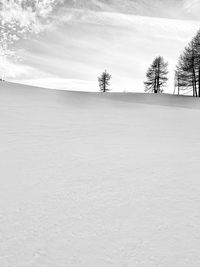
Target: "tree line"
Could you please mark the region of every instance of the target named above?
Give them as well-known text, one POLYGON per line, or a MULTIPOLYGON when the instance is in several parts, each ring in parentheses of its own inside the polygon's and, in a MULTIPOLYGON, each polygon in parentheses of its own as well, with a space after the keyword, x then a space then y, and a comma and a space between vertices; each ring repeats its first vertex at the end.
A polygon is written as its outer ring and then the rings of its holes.
MULTIPOLYGON (((200 29, 192 39, 191 42, 186 46, 184 50, 180 56, 177 64, 175 68, 174 89, 174 93, 177 93, 178 95, 191 93, 195 97, 200 97, 200 29)), ((158 93, 163 93, 168 81, 168 64, 162 56, 157 56, 153 61, 146 73, 146 81, 144 82, 145 92, 158 93)), ((109 87, 111 78, 112 78, 110 74, 105 70, 98 79, 99 83, 100 91, 105 92, 110 91, 109 87)))

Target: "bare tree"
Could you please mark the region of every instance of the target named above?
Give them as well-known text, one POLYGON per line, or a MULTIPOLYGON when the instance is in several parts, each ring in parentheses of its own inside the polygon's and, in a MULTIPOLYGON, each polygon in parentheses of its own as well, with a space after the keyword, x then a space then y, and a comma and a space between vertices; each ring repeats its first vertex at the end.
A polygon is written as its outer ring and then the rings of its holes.
POLYGON ((192 40, 192 42, 191 42, 193 47, 194 53, 194 63, 195 71, 197 82, 197 94, 196 94, 199 98, 200 96, 200 30, 199 30, 192 40))
POLYGON ((147 81, 145 83, 144 81, 145 88, 145 92, 162 93, 164 93, 163 92, 168 80, 167 76, 168 72, 167 67, 168 67, 168 63, 164 61, 164 58, 160 56, 156 58, 155 58, 153 62, 149 68, 146 74, 147 81))
POLYGON ((105 93, 106 92, 111 90, 108 88, 110 84, 110 81, 112 77, 109 73, 105 70, 98 79, 100 90, 101 91, 105 93))
POLYGON ((183 91, 186 93, 188 92, 187 80, 186 81, 185 76, 178 67, 177 65, 175 72, 174 83, 174 94, 175 94, 177 90, 177 94, 180 95, 180 92, 183 91))
POLYGON ((184 82, 182 86, 179 87, 183 90, 186 88, 188 91, 192 91, 193 92, 193 96, 196 97, 197 95, 197 79, 195 67, 195 55, 194 44, 191 42, 185 49, 182 55, 181 55, 178 63, 179 73, 181 75, 182 79, 185 83, 184 82))
POLYGON ((177 67, 177 71, 179 72, 179 76, 181 77, 180 90, 184 90, 185 92, 186 88, 188 92, 192 92, 194 97, 200 97, 200 31, 198 31, 194 38, 192 40, 184 50, 179 59, 177 67))

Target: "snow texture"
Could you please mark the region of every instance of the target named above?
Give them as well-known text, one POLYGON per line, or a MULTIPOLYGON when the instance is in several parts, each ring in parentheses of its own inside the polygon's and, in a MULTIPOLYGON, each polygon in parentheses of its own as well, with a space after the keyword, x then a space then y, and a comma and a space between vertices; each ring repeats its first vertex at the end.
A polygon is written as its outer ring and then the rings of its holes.
POLYGON ((189 97, 180 97, 165 95, 102 93, 82 93, 43 89, 2 82, 0 88, 0 267, 148 267, 155 266, 174 267, 200 267, 200 163, 200 100, 189 97))

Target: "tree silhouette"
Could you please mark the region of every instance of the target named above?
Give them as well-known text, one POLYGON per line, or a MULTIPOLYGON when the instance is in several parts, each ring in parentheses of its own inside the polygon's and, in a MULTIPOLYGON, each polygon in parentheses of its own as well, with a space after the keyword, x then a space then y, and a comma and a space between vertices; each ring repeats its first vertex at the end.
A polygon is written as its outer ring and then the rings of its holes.
POLYGON ((110 89, 108 88, 110 84, 110 81, 112 77, 109 73, 105 70, 98 79, 100 90, 100 91, 105 92, 110 91, 110 89))
POLYGON ((165 90, 163 89, 166 85, 168 80, 167 76, 168 72, 167 67, 168 67, 168 63, 164 61, 164 58, 160 56, 156 58, 155 58, 153 62, 149 68, 146 74, 147 81, 145 83, 144 81, 145 88, 145 92, 161 93, 165 90))
POLYGON ((184 50, 179 59, 177 67, 177 71, 179 72, 179 76, 181 77, 182 82, 180 85, 180 90, 185 90, 188 92, 192 91, 194 97, 200 97, 200 31, 198 31, 194 38, 192 40, 184 50))
POLYGON ((175 85, 174 83, 174 94, 175 94, 177 90, 177 94, 180 95, 180 92, 183 91, 186 93, 188 92, 188 89, 187 78, 178 66, 176 66, 174 81, 175 85))

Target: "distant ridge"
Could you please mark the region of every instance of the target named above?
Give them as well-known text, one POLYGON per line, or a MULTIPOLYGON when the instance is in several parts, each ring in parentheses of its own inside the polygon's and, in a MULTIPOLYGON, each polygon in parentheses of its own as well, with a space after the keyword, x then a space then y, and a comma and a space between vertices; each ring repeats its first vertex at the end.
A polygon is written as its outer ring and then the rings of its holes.
POLYGON ((180 96, 168 94, 160 94, 136 93, 118 93, 114 92, 106 93, 94 92, 72 91, 59 90, 55 89, 50 89, 9 82, 0 83, 0 96, 3 94, 11 97, 14 96, 19 96, 27 97, 32 95, 37 98, 38 97, 43 97, 52 96, 52 100, 55 97, 60 97, 63 101, 66 100, 67 103, 69 100, 71 105, 74 99, 75 103, 80 102, 82 105, 85 101, 94 104, 101 100, 114 102, 118 101, 122 102, 152 105, 175 107, 187 108, 194 109, 200 109, 200 99, 189 96, 180 96))

